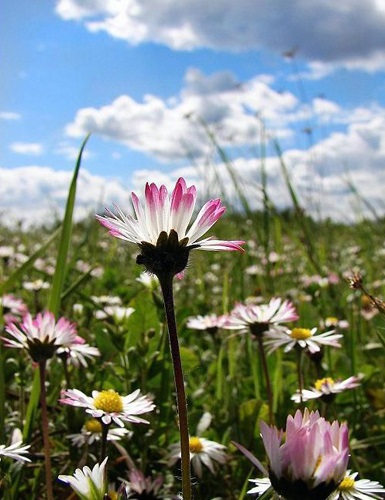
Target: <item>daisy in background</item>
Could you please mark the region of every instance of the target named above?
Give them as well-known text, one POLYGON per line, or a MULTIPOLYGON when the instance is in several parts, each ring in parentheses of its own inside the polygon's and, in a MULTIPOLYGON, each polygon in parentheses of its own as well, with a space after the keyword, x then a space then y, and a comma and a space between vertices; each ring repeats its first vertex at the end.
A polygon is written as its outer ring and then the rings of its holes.
POLYGON ((334 330, 317 335, 317 328, 308 329, 306 328, 294 328, 292 329, 278 329, 270 331, 266 333, 264 342, 268 349, 268 354, 270 354, 279 348, 284 346, 284 352, 288 352, 297 346, 303 349, 308 349, 310 353, 316 353, 320 351, 322 346, 330 346, 339 348, 342 345, 337 341, 344 336, 341 334, 336 334, 334 330))
POLYGON ((73 475, 59 475, 58 479, 70 485, 71 487, 81 500, 104 500, 107 490, 106 469, 106 465, 108 457, 106 457, 101 464, 97 464, 91 469, 87 466, 83 467, 83 469, 77 469, 73 475))
MULTIPOLYGON (((102 437, 102 425, 99 419, 88 419, 83 426, 80 433, 76 433, 68 435, 67 438, 70 439, 73 446, 80 447, 84 446, 86 444, 91 445, 96 442, 100 441, 102 437)), ((114 428, 110 427, 108 433, 107 437, 107 441, 118 441, 125 437, 130 438, 133 433, 124 427, 120 427, 114 428)))
MULTIPOLYGON (((198 423, 197 429, 197 435, 189 438, 190 458, 191 464, 195 474, 199 478, 201 478, 203 474, 203 470, 202 465, 204 465, 209 469, 212 474, 215 474, 215 462, 222 464, 226 463, 228 456, 225 451, 227 447, 216 442, 200 437, 201 434, 207 430, 210 425, 212 420, 212 416, 209 412, 205 412, 198 423)), ((173 466, 181 458, 179 442, 170 446, 167 461, 168 466, 173 466)))
POLYGON ((200 330, 209 332, 210 333, 214 333, 225 324, 227 320, 227 316, 223 315, 218 317, 216 314, 211 314, 204 316, 200 315, 193 317, 188 318, 187 325, 186 323, 187 328, 200 330))
POLYGON ((71 364, 78 368, 81 364, 84 368, 88 366, 86 358, 92 359, 94 357, 100 356, 100 352, 98 348, 90 346, 82 337, 76 335, 75 339, 70 343, 62 346, 57 349, 57 355, 69 364, 71 364))
POLYGON ((314 387, 309 390, 304 389, 302 392, 299 391, 290 398, 297 403, 299 403, 313 399, 322 398, 323 401, 330 402, 334 399, 335 395, 349 389, 355 388, 359 386, 363 376, 352 376, 347 379, 342 381, 335 381, 330 377, 319 379, 315 382, 314 387))
POLYGON ((55 317, 52 313, 48 312, 39 313, 34 319, 29 312, 24 317, 22 322, 18 326, 14 323, 7 324, 5 328, 6 332, 10 334, 12 338, 1 337, 6 347, 18 348, 27 350, 33 361, 38 362, 52 358, 57 350, 61 347, 70 345, 76 343, 76 339, 77 335, 75 325, 63 317, 56 322, 55 317))
POLYGON ((109 425, 113 422, 120 427, 124 427, 124 422, 149 424, 149 421, 137 416, 154 410, 155 406, 149 396, 141 395, 139 389, 126 396, 121 396, 113 390, 93 391, 92 396, 88 396, 79 390, 75 389, 70 389, 63 392, 63 396, 59 401, 63 404, 85 408, 86 412, 96 419, 101 419, 103 424, 109 425))
POLYGON ((20 462, 30 462, 31 460, 26 456, 25 456, 28 452, 30 445, 22 445, 22 435, 21 430, 17 428, 13 430, 11 440, 11 446, 0 445, 0 462, 3 457, 11 458, 20 462))
POLYGON ((0 311, 3 315, 4 323, 8 323, 20 321, 23 317, 28 311, 27 306, 22 300, 17 298, 11 294, 4 294, 0 299, 0 311))
POLYGON ((222 327, 226 329, 238 330, 242 333, 249 331, 256 336, 260 335, 268 331, 272 327, 276 327, 280 324, 295 321, 299 318, 295 308, 292 302, 288 300, 283 300, 280 298, 272 298, 268 304, 246 304, 238 303, 230 313, 222 327))
POLYGON ((339 485, 336 491, 330 496, 328 500, 368 500, 385 498, 385 489, 379 482, 362 479, 356 480, 358 473, 356 472, 352 473, 349 469, 345 477, 339 485))

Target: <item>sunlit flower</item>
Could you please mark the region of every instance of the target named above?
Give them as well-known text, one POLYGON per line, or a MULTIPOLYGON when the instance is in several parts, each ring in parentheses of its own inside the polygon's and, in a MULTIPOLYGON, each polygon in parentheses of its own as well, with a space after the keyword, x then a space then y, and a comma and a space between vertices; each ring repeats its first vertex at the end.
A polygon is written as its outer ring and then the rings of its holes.
POLYGON ((138 264, 142 264, 151 272, 156 275, 166 272, 174 275, 183 271, 187 264, 190 249, 198 249, 211 251, 222 250, 241 250, 242 241, 230 241, 216 240, 211 237, 200 239, 215 223, 226 210, 219 199, 208 201, 202 208, 193 224, 188 229, 194 210, 197 196, 195 186, 187 187, 184 178, 179 178, 170 196, 164 184, 158 188, 154 183, 145 185, 145 199, 143 204, 134 192, 131 197, 136 217, 125 213, 115 205, 116 214, 107 209, 105 216, 97 216, 98 221, 109 229, 109 233, 116 237, 138 245, 141 251, 137 259, 138 264))
MULTIPOLYGON (((92 445, 95 442, 100 441, 102 434, 102 425, 99 419, 89 419, 83 426, 80 433, 71 434, 67 436, 71 441, 74 446, 80 447, 86 444, 92 445)), ((124 427, 117 427, 119 428, 110 427, 108 431, 107 438, 108 441, 118 441, 125 437, 131 437, 132 432, 124 427)))
MULTIPOLYGON (((305 408, 303 415, 299 409, 294 416, 288 416, 285 433, 274 426, 268 426, 265 422, 261 422, 261 433, 268 459, 268 475, 274 490, 288 500, 303 498, 316 498, 320 500, 325 500, 335 490, 346 474, 349 453, 348 438, 348 430, 346 424, 339 424, 336 420, 331 424, 321 417, 318 412, 310 412, 305 408)), ((261 465, 260 469, 265 470, 261 465)))
POLYGON ((265 478, 255 479, 248 480, 256 485, 246 493, 250 494, 256 494, 261 495, 266 492, 270 487, 271 489, 271 482, 269 478, 267 477, 263 477, 265 478))
POLYGON ((108 457, 106 457, 101 464, 96 464, 92 470, 87 466, 83 467, 83 469, 77 469, 73 475, 59 475, 58 479, 70 485, 71 487, 80 498, 82 500, 103 500, 107 489, 107 485, 105 468, 108 457))
POLYGON ((18 327, 13 323, 8 324, 5 329, 13 338, 8 338, 2 337, 4 344, 8 347, 18 348, 27 350, 34 361, 37 362, 51 358, 55 353, 59 347, 70 345, 75 343, 77 335, 75 325, 63 317, 56 322, 53 314, 49 312, 44 312, 37 315, 34 320, 29 313, 24 316, 22 323, 18 327))
POLYGON ((69 389, 63 393, 64 398, 59 399, 61 403, 84 408, 94 418, 100 419, 104 424, 108 425, 113 422, 120 427, 124 426, 123 421, 134 423, 150 423, 147 421, 137 416, 152 411, 155 407, 151 399, 144 395, 140 395, 140 390, 138 389, 129 395, 125 396, 121 396, 113 390, 93 391, 91 397, 76 389, 69 389))
POLYGON ((332 494, 328 500, 368 500, 384 498, 385 488, 378 482, 365 479, 356 480, 358 473, 352 473, 348 470, 346 475, 338 487, 336 491, 332 494), (378 495, 379 492, 382 495, 378 495))
POLYGON ((135 309, 131 307, 123 307, 119 305, 109 305, 100 310, 95 311, 95 317, 98 319, 104 319, 109 317, 113 319, 115 323, 119 324, 123 322, 131 316, 135 309))
POLYGON ((317 335, 317 328, 308 329, 306 328, 294 328, 292 329, 284 329, 274 330, 266 333, 264 344, 269 348, 267 353, 271 353, 281 347, 285 345, 284 352, 288 352, 297 346, 308 349, 310 353, 320 352, 322 346, 342 347, 338 340, 344 336, 341 334, 336 334, 334 330, 317 335))
POLYGON ((227 320, 227 316, 221 315, 223 316, 218 316, 214 314, 204 316, 200 315, 193 317, 188 318, 187 324, 186 326, 191 329, 204 330, 211 332, 215 332, 219 328, 223 326, 227 320))
POLYGON ((335 395, 349 389, 353 389, 360 385, 362 377, 356 376, 352 376, 347 379, 342 381, 334 381, 331 377, 327 377, 317 380, 313 388, 309 390, 304 389, 301 394, 299 391, 290 398, 297 403, 299 403, 313 399, 322 398, 325 402, 329 402, 334 399, 335 395))
POLYGON ((62 346, 57 349, 57 355, 67 361, 67 363, 71 364, 77 367, 81 365, 84 367, 87 367, 87 363, 86 358, 91 358, 95 357, 100 356, 100 352, 98 348, 88 345, 83 338, 77 335, 72 343, 62 346))
MULTIPOLYGON (((214 462, 217 462, 221 464, 225 463, 227 459, 227 454, 225 453, 226 447, 216 442, 200 437, 194 436, 189 439, 191 465, 197 477, 202 477, 202 465, 205 465, 209 469, 211 473, 215 474, 214 462)), ((174 465, 181 457, 180 443, 176 443, 169 447, 168 464, 170 466, 174 465)))
POLYGON ((250 330, 253 335, 260 335, 269 330, 271 326, 275 327, 282 323, 292 322, 298 319, 298 315, 292 302, 288 300, 283 300, 280 298, 272 298, 268 304, 249 304, 247 305, 238 303, 228 316, 222 328, 237 330, 245 332, 250 330))
POLYGON ((4 323, 16 322, 21 320, 28 311, 27 306, 22 300, 17 298, 11 294, 4 294, 0 299, 0 310, 3 315, 4 323))
POLYGON ((22 445, 22 440, 20 439, 21 433, 19 432, 14 432, 12 437, 12 441, 11 445, 7 446, 3 445, 0 445, 0 462, 2 457, 7 457, 21 462, 23 461, 30 462, 31 460, 24 455, 29 451, 30 445, 22 445))

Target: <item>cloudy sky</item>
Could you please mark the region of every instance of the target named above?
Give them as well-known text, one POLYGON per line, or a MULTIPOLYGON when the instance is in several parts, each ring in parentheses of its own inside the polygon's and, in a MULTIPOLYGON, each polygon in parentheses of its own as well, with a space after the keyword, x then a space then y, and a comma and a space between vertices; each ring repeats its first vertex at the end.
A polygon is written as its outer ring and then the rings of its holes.
POLYGON ((3 0, 0 35, 2 74, 0 98, 0 209, 4 219, 39 223, 58 213, 63 205, 79 145, 88 132, 93 132, 83 161, 77 201, 78 217, 114 201, 128 208, 130 190, 142 190, 146 181, 164 182, 170 187, 181 174, 207 194, 224 195, 236 203, 228 170, 217 150, 219 145, 254 207, 260 203, 261 167, 266 169, 269 194, 279 208, 290 202, 282 179, 280 161, 284 162, 304 205, 314 214, 352 220, 361 215, 365 200, 379 212, 385 212, 384 190, 385 182, 385 2, 381 0, 290 0, 125 0, 17 0, 3 0))

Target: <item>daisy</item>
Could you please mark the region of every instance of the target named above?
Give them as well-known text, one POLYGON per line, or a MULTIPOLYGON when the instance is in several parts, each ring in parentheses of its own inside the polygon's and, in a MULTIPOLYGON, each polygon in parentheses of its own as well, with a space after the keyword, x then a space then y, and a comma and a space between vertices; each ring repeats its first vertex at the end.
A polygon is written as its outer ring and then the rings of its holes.
POLYGON ((238 330, 241 332, 251 331, 251 333, 257 336, 269 330, 270 326, 275 326, 281 323, 285 323, 294 321, 298 319, 298 315, 292 302, 287 300, 283 300, 280 298, 272 298, 268 304, 263 304, 259 305, 253 304, 244 304, 238 303, 228 316, 222 328, 238 330))
POLYGON ((18 327, 13 323, 8 324, 5 329, 13 338, 8 338, 2 337, 5 346, 23 349, 26 349, 31 357, 36 362, 46 360, 53 357, 58 348, 76 343, 76 332, 75 325, 67 320, 63 317, 56 322, 53 314, 49 312, 44 312, 37 315, 34 320, 28 312, 24 317, 22 322, 18 327))
POLYGON ((384 498, 385 488, 378 482, 365 479, 356 480, 358 473, 352 473, 348 469, 346 476, 339 485, 336 491, 332 494, 328 500, 368 500, 384 498), (380 496, 376 493, 382 494, 380 496))
POLYGON ((10 294, 4 294, 0 299, 0 311, 2 312, 4 321, 5 323, 16 322, 22 319, 22 318, 28 311, 26 304, 21 300, 10 294))
MULTIPOLYGON (((309 412, 306 408, 303 413, 298 409, 294 416, 287 417, 285 433, 274 426, 268 426, 265 422, 261 422, 261 433, 266 452, 268 456, 268 475, 275 492, 285 498, 316 498, 320 500, 326 500, 330 494, 334 491, 346 475, 347 465, 349 456, 348 431, 346 424, 339 424, 336 420, 331 424, 321 417, 318 412, 309 412)), ((261 470, 265 470, 258 460, 253 460, 261 470)))
POLYGON ((230 241, 216 240, 211 237, 200 239, 215 223, 224 214, 225 208, 221 203, 220 199, 210 200, 203 206, 193 224, 189 227, 196 203, 197 194, 195 186, 187 187, 184 178, 179 178, 170 195, 164 184, 158 188, 155 184, 146 183, 144 204, 135 193, 131 195, 135 216, 124 213, 119 207, 115 206, 116 213, 106 209, 106 215, 97 217, 100 223, 107 227, 111 235, 139 246, 141 253, 137 258, 137 263, 145 266, 148 271, 156 275, 167 273, 177 274, 183 271, 187 264, 190 249, 198 249, 210 251, 223 250, 231 251, 236 250, 243 251, 242 247, 243 241, 230 241))
POLYGON ((246 493, 250 494, 256 494, 261 495, 265 493, 270 487, 271 489, 271 482, 269 478, 265 477, 266 478, 254 479, 253 479, 248 480, 256 485, 256 486, 251 489, 246 493))
MULTIPOLYGON (((70 439, 73 446, 81 447, 86 444, 91 445, 95 442, 100 441, 102 436, 102 425, 100 420, 94 419, 89 419, 83 426, 80 433, 71 434, 66 437, 70 439)), ((125 437, 131 438, 132 432, 124 427, 119 427, 117 428, 109 428, 107 436, 107 441, 118 441, 125 437)))
MULTIPOLYGON (((201 437, 194 436, 189 438, 190 458, 192 467, 197 477, 202 478, 202 465, 205 465, 209 469, 211 473, 215 474, 214 461, 223 464, 227 461, 227 454, 225 453, 226 447, 218 443, 201 437)), ((170 445, 168 457, 168 466, 174 465, 181 457, 180 444, 178 443, 170 445)))
POLYGON ((314 387, 309 390, 302 390, 302 395, 299 391, 290 398, 297 403, 299 403, 313 399, 322 398, 326 402, 330 402, 335 396, 335 394, 340 393, 348 389, 353 389, 360 385, 362 378, 361 376, 352 376, 347 379, 342 381, 335 381, 330 377, 323 378, 316 381, 314 387))
POLYGON ((30 459, 25 456, 25 455, 30 447, 30 445, 26 445, 22 446, 22 440, 14 442, 9 446, 7 447, 4 445, 0 445, 0 462, 2 457, 6 457, 11 458, 18 461, 23 461, 30 462, 30 459))
POLYGON ((200 315, 193 317, 188 318, 187 324, 187 328, 200 330, 204 330, 215 333, 217 329, 223 326, 227 320, 227 316, 218 316, 214 314, 204 316, 200 315))
POLYGON ((140 394, 140 390, 138 389, 129 395, 125 396, 121 396, 113 390, 93 391, 91 397, 76 389, 69 389, 63 393, 63 398, 59 400, 61 403, 84 408, 94 418, 102 419, 103 424, 108 425, 113 422, 120 427, 124 427, 123 421, 134 423, 144 423, 148 424, 149 422, 137 416, 138 415, 152 411, 155 407, 151 399, 146 396, 140 394))
POLYGON ((108 457, 106 457, 101 464, 96 464, 92 470, 87 466, 83 467, 83 469, 77 469, 73 475, 59 475, 58 479, 70 485, 81 500, 104 500, 107 489, 106 474, 105 470, 108 457))
POLYGON ((268 354, 285 345, 284 352, 288 352, 297 346, 298 346, 304 349, 307 348, 311 354, 319 352, 324 345, 335 347, 341 347, 341 344, 337 341, 344 335, 335 333, 335 330, 316 335, 317 331, 317 328, 310 329, 304 328, 293 328, 292 330, 288 329, 278 329, 266 333, 264 344, 269 347, 268 354))
POLYGON ((145 477, 142 471, 135 469, 131 469, 128 475, 129 479, 128 484, 124 485, 125 498, 129 499, 130 498, 134 499, 143 498, 165 498, 163 497, 159 497, 157 496, 161 487, 162 487, 164 480, 161 475, 156 476, 155 479, 149 477, 145 477))
POLYGON ((62 346, 57 349, 57 355, 68 362, 68 363, 78 367, 81 365, 84 367, 87 367, 87 363, 86 358, 92 358, 98 356, 100 356, 100 352, 98 348, 90 346, 85 341, 83 338, 77 335, 72 343, 62 346))

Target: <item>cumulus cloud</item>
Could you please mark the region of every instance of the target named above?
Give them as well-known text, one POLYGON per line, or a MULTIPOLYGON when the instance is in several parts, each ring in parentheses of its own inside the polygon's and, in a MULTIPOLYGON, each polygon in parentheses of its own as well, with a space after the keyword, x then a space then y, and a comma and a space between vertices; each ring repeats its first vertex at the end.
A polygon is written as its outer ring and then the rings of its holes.
MULTIPOLYGON (((356 121, 351 120, 345 131, 334 131, 325 138, 306 150, 290 148, 283 152, 281 158, 276 154, 271 153, 264 158, 268 193, 275 206, 281 209, 292 205, 289 193, 282 176, 281 159, 285 164, 291 181, 297 192, 304 208, 313 216, 329 217, 349 223, 365 213, 366 208, 362 200, 366 200, 380 213, 385 214, 385 204, 383 198, 383 187, 385 183, 385 113, 383 109, 367 111, 354 110, 351 115, 356 121), (361 206, 362 212, 356 212, 357 206, 361 206)), ((76 218, 88 216, 98 210, 115 202, 125 210, 130 211, 129 192, 133 190, 141 194, 147 181, 165 184, 170 190, 178 177, 182 176, 197 186, 201 201, 219 196, 227 203, 237 208, 241 206, 231 173, 235 173, 238 185, 253 209, 262 207, 261 176, 261 158, 233 156, 231 165, 220 162, 203 162, 170 168, 166 172, 163 168, 135 170, 128 186, 124 186, 116 180, 93 175, 86 170, 81 170, 77 195, 76 218)), ((39 166, 31 166, 14 169, 0 168, 0 193, 1 205, 7 221, 11 222, 17 219, 36 224, 52 220, 55 214, 62 214, 72 173, 39 166)), ((324 106, 332 119, 347 119, 347 112, 328 103, 324 106)))
MULTIPOLYGON (((21 220, 25 226, 34 225, 48 224, 54 221, 56 217, 62 217, 73 173, 69 171, 58 171, 48 167, 35 165, 9 169, 0 167, 0 197, 1 201, 0 220, 5 223, 10 224, 21 220)), ((112 200, 127 206, 129 195, 127 190, 119 181, 90 174, 86 169, 81 169, 79 174, 75 212, 75 219, 81 219, 103 209, 102 204, 109 204, 112 200)))
POLYGON ((341 64, 347 67, 373 70, 384 67, 385 41, 385 8, 382 0, 351 0, 347 2, 338 2, 319 0, 308 2, 301 0, 271 0, 267 2, 263 0, 213 0, 209 2, 202 0, 166 1, 159 0, 57 0, 56 13, 64 19, 82 21, 90 32, 104 31, 113 37, 122 39, 132 44, 137 44, 150 41, 160 43, 177 50, 190 50, 203 47, 219 50, 241 51, 266 49, 280 53, 293 49, 297 50, 299 55, 309 61, 330 64, 341 64))
POLYGON ((9 149, 14 152, 23 155, 32 155, 37 156, 41 155, 43 151, 43 147, 42 144, 38 143, 22 142, 14 142, 10 144, 9 149))
POLYGON ((237 147, 253 144, 257 141, 260 134, 261 120, 269 127, 274 129, 274 134, 282 139, 291 135, 289 124, 294 121, 303 118, 304 111, 295 96, 288 92, 277 92, 268 85, 271 79, 261 75, 241 84, 231 73, 225 72, 207 76, 196 69, 189 69, 186 74, 184 87, 179 95, 165 101, 153 95, 146 95, 141 103, 124 94, 102 108, 83 108, 78 111, 74 120, 66 129, 68 136, 81 137, 90 132, 96 133, 105 138, 120 142, 132 149, 147 153, 161 161, 183 159, 187 156, 201 158, 209 154, 213 143, 209 140, 206 128, 208 126, 222 146, 237 147))

